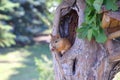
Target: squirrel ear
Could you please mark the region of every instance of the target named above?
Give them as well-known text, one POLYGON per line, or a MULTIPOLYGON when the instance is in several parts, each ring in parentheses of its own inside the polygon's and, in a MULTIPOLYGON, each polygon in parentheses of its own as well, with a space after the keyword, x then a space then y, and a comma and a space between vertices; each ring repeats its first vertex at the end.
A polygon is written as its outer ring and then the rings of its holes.
POLYGON ((58 38, 60 38, 60 35, 58 34, 55 36, 58 38))
POLYGON ((60 35, 58 34, 54 36, 55 35, 49 34, 51 38, 60 38, 60 35))

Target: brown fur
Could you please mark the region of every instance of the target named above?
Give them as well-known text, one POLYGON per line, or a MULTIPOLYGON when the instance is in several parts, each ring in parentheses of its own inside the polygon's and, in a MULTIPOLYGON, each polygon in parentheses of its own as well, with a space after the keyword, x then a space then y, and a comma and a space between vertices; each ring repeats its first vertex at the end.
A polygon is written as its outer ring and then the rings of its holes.
POLYGON ((52 50, 62 54, 66 52, 71 46, 71 44, 67 38, 62 38, 58 35, 55 36, 51 35, 51 42, 52 50))

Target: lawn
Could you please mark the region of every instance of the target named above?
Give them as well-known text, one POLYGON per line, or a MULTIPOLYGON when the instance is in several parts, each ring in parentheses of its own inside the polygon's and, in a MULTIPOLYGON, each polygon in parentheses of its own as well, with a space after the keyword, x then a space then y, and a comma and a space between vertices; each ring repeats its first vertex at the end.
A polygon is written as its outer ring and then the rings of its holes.
POLYGON ((36 57, 40 59, 41 59, 41 57, 43 54, 50 58, 51 59, 49 48, 48 44, 42 43, 40 44, 31 46, 27 46, 20 48, 8 48, 0 49, 0 80, 38 80, 39 76, 39 74, 37 70, 37 68, 35 64, 35 59, 34 61, 35 57, 36 57))

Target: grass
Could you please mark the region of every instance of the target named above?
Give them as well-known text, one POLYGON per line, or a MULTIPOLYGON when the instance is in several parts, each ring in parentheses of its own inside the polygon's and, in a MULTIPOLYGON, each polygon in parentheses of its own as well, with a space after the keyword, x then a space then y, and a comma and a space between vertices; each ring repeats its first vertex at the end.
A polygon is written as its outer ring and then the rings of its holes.
POLYGON ((21 48, 10 48, 0 49, 0 80, 38 80, 39 76, 39 74, 36 68, 37 68, 35 64, 35 62, 34 58, 36 57, 40 59, 43 54, 50 58, 51 58, 49 49, 48 44, 40 43, 42 44, 32 46, 28 46, 21 48))

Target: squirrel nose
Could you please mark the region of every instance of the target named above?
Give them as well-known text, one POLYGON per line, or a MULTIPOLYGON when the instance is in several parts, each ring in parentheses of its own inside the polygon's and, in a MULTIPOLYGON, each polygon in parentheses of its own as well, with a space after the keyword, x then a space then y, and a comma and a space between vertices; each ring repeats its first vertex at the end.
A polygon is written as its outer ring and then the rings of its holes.
POLYGON ((53 48, 50 50, 54 51, 56 49, 53 48))

